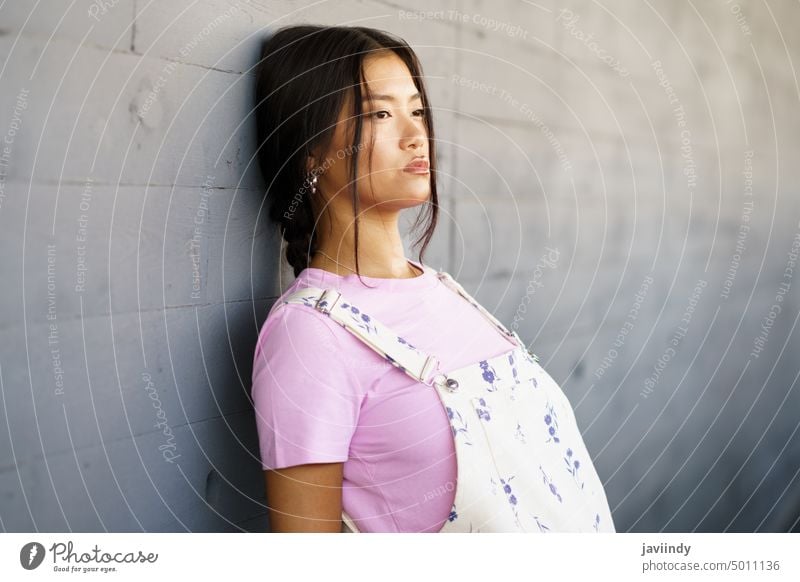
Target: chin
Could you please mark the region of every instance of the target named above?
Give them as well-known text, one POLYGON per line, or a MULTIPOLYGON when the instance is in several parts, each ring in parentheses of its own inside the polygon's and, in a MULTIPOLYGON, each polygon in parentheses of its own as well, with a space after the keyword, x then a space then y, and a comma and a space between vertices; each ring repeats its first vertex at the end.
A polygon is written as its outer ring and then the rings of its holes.
POLYGON ((404 201, 410 207, 417 206, 426 202, 429 201, 431 194, 430 189, 425 189, 427 190, 417 192, 413 192, 408 194, 404 201))
POLYGON ((417 207, 427 202, 430 198, 430 193, 429 191, 425 193, 409 193, 402 196, 402 198, 385 201, 381 206, 385 209, 390 209, 398 211, 417 207))

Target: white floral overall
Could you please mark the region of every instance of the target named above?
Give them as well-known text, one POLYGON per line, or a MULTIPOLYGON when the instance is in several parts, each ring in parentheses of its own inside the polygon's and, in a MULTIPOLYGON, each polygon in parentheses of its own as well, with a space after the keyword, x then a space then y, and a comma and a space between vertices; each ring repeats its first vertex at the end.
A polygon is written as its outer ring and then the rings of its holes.
MULTIPOLYGON (((527 350, 516 332, 510 331, 466 292, 447 272, 438 271, 439 279, 478 309, 515 347, 500 355, 449 371, 442 371, 436 358, 421 351, 349 302, 334 288, 309 287, 298 290, 285 298, 284 302, 305 304, 327 314, 383 357, 414 379, 436 389, 450 422, 456 452, 457 472, 454 504, 441 532, 616 532, 603 486, 597 474, 581 435, 570 402, 559 386, 538 363, 538 357, 527 350)), ((343 511, 342 532, 359 532, 353 520, 343 511)))

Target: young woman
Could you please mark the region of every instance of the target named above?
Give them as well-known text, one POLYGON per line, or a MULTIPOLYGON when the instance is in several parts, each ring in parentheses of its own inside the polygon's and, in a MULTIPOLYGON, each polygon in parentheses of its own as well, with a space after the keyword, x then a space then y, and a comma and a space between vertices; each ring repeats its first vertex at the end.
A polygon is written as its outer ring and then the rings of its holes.
POLYGON ((255 352, 252 389, 272 531, 449 532, 615 531, 604 491, 579 432, 569 400, 521 342, 446 273, 432 269, 421 260, 437 221, 436 159, 431 107, 416 54, 401 38, 371 28, 300 25, 279 29, 266 40, 257 72, 256 113, 259 136, 259 160, 268 186, 265 202, 286 243, 286 258, 297 278, 273 306, 261 330, 255 352), (426 225, 415 245, 422 245, 418 260, 406 259, 398 224, 400 212, 420 208, 415 227, 426 225))

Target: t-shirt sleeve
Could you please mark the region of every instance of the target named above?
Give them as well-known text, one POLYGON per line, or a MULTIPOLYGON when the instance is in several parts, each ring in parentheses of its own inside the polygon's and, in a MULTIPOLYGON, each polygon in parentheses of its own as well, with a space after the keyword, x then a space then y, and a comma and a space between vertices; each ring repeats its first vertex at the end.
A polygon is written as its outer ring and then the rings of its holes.
POLYGON ((263 326, 255 350, 251 393, 253 400, 263 469, 276 469, 308 463, 344 462, 348 457, 350 442, 355 431, 363 397, 357 380, 346 364, 336 332, 349 333, 326 316, 305 305, 285 304, 270 314, 263 326))

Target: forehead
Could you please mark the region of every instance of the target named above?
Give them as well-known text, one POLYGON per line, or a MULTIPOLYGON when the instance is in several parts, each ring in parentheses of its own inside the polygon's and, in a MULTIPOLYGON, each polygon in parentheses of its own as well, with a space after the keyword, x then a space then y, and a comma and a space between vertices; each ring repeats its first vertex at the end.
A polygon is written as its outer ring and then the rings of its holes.
POLYGON ((401 58, 392 52, 367 57, 364 62, 364 74, 365 82, 376 99, 380 97, 385 98, 393 96, 405 99, 416 92, 414 81, 408 68, 401 58))

